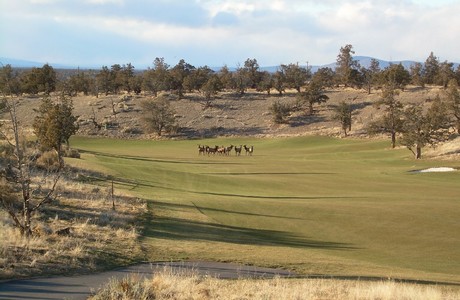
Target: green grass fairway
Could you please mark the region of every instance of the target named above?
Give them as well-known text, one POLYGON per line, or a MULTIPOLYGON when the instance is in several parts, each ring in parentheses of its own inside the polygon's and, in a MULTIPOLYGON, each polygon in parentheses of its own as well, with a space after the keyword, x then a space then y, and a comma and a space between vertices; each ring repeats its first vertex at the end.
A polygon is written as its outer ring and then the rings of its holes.
POLYGON ((287 268, 301 273, 354 276, 377 276, 460 282, 460 171, 445 173, 415 173, 409 171, 433 167, 460 167, 460 162, 427 160, 415 161, 407 149, 389 150, 389 141, 338 139, 323 137, 309 137, 262 139, 227 139, 180 141, 131 141, 83 138, 72 139, 72 145, 83 153, 79 163, 110 172, 117 180, 117 187, 127 189, 150 200, 150 216, 145 233, 144 241, 152 260, 196 259, 226 261, 287 268), (197 144, 219 145, 242 144, 255 145, 254 156, 212 156, 198 156, 197 144))

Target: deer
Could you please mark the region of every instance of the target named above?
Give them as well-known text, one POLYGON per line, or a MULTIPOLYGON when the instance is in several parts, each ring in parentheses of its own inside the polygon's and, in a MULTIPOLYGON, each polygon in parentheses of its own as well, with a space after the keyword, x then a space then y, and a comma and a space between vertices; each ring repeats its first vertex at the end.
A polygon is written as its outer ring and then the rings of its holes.
POLYGON ((204 146, 198 145, 198 154, 201 155, 201 154, 203 155, 205 154, 207 149, 209 148, 208 146, 204 146))
POLYGON ((236 156, 240 156, 241 155, 242 145, 238 146, 240 147, 235 146, 234 150, 235 148, 235 154, 236 156))
POLYGON ((218 151, 219 147, 220 146, 216 146, 212 148, 210 147, 208 147, 208 151, 207 152, 209 157, 209 154, 214 154, 218 151))
POLYGON ((227 149, 223 146, 222 146, 217 149, 217 153, 223 155, 221 154, 225 154, 226 150, 227 149))
POLYGON ((234 146, 233 145, 229 145, 231 146, 225 148, 225 154, 228 155, 229 155, 234 146))
POLYGON ((248 147, 245 145, 243 146, 246 152, 246 155, 248 155, 252 156, 253 150, 254 152, 254 147, 252 146, 248 147))

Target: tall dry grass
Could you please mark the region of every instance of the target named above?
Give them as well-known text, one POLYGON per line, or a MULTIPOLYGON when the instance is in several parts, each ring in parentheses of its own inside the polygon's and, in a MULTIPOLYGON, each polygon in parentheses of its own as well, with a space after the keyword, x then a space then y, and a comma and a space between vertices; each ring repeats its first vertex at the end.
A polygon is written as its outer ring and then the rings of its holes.
POLYGON ((115 191, 115 210, 112 209, 112 203, 105 188, 79 182, 72 179, 60 179, 57 199, 43 208, 39 213, 35 214, 33 222, 34 236, 28 240, 22 237, 5 212, 0 209, 0 279, 25 277, 29 276, 79 272, 86 272, 115 265, 128 263, 143 258, 141 246, 138 240, 141 223, 139 218, 147 210, 145 201, 115 191), (60 235, 59 230, 64 230, 60 235))
POLYGON ((181 274, 175 273, 170 270, 165 270, 150 278, 141 278, 135 275, 119 280, 112 280, 90 299, 95 300, 159 299, 191 299, 195 300, 218 299, 224 300, 237 299, 272 300, 285 299, 365 299, 394 300, 398 299, 411 300, 419 300, 423 299, 432 300, 449 300, 460 299, 460 289, 451 288, 443 286, 406 284, 389 281, 374 282, 322 279, 283 279, 279 278, 258 280, 253 279, 221 280, 215 278, 199 276, 195 274, 181 274))

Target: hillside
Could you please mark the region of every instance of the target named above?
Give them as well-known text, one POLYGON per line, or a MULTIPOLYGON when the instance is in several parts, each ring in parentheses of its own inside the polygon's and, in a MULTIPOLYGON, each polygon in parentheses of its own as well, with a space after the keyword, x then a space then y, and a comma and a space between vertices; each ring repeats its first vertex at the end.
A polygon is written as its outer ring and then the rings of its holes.
MULTIPOLYGON (((211 107, 204 109, 202 97, 198 94, 187 94, 185 98, 180 100, 173 96, 170 97, 179 129, 177 134, 166 136, 166 138, 207 138, 223 136, 251 136, 260 137, 310 135, 314 134, 334 136, 341 136, 340 124, 332 119, 334 108, 341 100, 353 104, 353 122, 350 137, 367 137, 365 128, 368 123, 381 115, 381 111, 373 105, 380 97, 381 91, 377 90, 369 94, 365 91, 348 88, 334 88, 327 91, 329 99, 327 103, 315 107, 315 115, 309 116, 303 111, 294 112, 290 117, 288 124, 275 124, 269 108, 276 101, 294 104, 296 99, 294 90, 280 97, 276 94, 269 95, 251 91, 242 96, 232 93, 222 93, 213 100, 211 107)), ((73 99, 75 108, 74 112, 78 117, 80 129, 78 134, 135 139, 157 139, 157 135, 145 133, 140 120, 141 114, 140 101, 151 96, 123 94, 125 95, 93 96, 78 96, 73 99), (96 129, 92 120, 94 116, 97 123, 105 125, 100 130, 96 129)), ((427 105, 438 95, 443 96, 443 90, 439 87, 428 87, 424 88, 409 86, 397 96, 404 103, 416 103, 421 102, 427 105)), ((33 109, 38 107, 40 97, 26 97, 19 100, 18 113, 20 118, 29 129, 33 119, 33 109)), ((457 139, 453 144, 444 147, 447 151, 438 154, 460 154, 460 144, 457 139)))

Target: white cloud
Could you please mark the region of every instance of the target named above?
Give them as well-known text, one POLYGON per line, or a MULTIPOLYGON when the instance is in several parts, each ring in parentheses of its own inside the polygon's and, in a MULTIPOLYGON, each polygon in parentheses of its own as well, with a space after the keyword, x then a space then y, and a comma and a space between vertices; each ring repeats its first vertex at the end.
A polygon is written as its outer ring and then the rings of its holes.
MULTIPOLYGON (((30 56, 39 56, 39 51, 43 51, 43 55, 48 55, 49 51, 37 49, 28 39, 35 40, 40 38, 28 38, 27 34, 49 36, 49 32, 36 29, 47 23, 46 30, 55 26, 55 32, 49 46, 63 57, 71 53, 76 60, 79 52, 69 47, 85 47, 85 45, 71 45, 67 40, 86 40, 97 34, 101 40, 97 47, 84 49, 85 55, 100 56, 100 51, 106 51, 104 38, 119 39, 121 43, 132 43, 137 46, 133 55, 145 57, 150 55, 166 56, 170 53, 193 56, 202 64, 213 64, 225 61, 230 64, 243 61, 248 57, 255 57, 262 64, 273 64, 309 61, 314 64, 334 62, 341 46, 348 44, 353 45, 357 55, 368 55, 386 59, 411 59, 424 60, 432 50, 439 58, 460 62, 460 17, 460 2, 444 0, 437 1, 415 0, 260 0, 198 0, 185 3, 181 0, 161 1, 138 0, 132 3, 122 0, 18 0, 12 1, 0 0, 9 9, 0 11, 0 35, 9 41, 8 47, 0 45, 0 56, 8 48, 10 52, 25 53, 30 50, 30 56), (6 26, 7 22, 15 22, 16 26, 6 26)), ((111 55, 129 56, 133 48, 126 47, 122 49, 111 49, 111 55)))
POLYGON ((30 0, 30 3, 33 4, 53 4, 63 1, 61 0, 30 0))
POLYGON ((85 0, 86 3, 93 4, 101 5, 110 4, 117 4, 119 5, 124 4, 124 0, 85 0))

